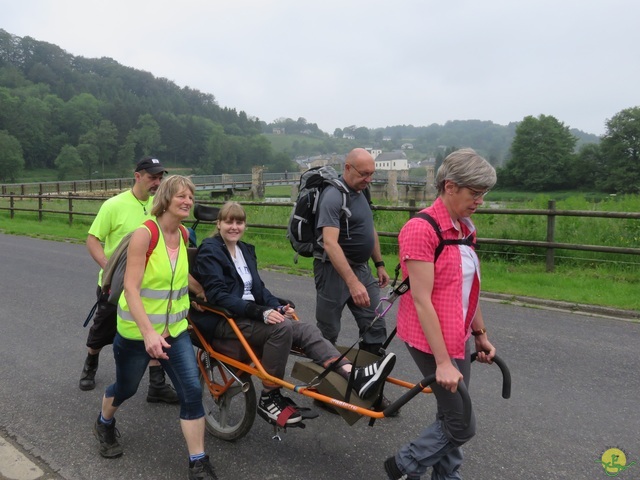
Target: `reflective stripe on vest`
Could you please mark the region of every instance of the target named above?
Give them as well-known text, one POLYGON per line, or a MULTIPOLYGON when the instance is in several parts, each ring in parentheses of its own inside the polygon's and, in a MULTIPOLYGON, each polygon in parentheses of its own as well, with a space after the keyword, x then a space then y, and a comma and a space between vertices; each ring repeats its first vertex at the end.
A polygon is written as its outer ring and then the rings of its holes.
MULTIPOLYGON (((180 236, 180 246, 174 271, 172 268, 161 229, 157 245, 149 258, 140 287, 140 296, 145 311, 155 331, 161 334, 167 326, 171 336, 175 337, 187 329, 187 323, 186 318, 190 304, 188 293, 188 260, 186 247, 180 236)), ((118 305, 117 314, 117 325, 118 333, 127 339, 142 340, 143 337, 129 309, 125 295, 121 295, 118 305)))
MULTIPOLYGON (((186 310, 179 312, 168 314, 147 314, 148 317, 152 324, 161 324, 164 326, 165 323, 170 324, 178 322, 186 318, 188 312, 188 308, 186 310)), ((134 319, 130 312, 118 309, 118 312, 121 319, 129 321, 134 322, 134 319)))
POLYGON ((176 300, 184 295, 188 295, 188 286, 177 291, 175 290, 161 290, 141 289, 140 295, 147 298, 164 300, 168 300, 170 295, 172 300, 176 300))

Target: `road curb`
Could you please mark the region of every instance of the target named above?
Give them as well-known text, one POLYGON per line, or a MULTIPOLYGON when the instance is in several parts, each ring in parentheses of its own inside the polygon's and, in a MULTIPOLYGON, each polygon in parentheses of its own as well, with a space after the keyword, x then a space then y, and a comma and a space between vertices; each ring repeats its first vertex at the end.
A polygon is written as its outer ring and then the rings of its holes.
POLYGON ((62 478, 43 462, 36 458, 20 445, 8 437, 7 433, 0 430, 0 480, 57 480, 62 478))
POLYGON ((640 322, 640 311, 619 309, 608 307, 560 301, 550 300, 524 296, 486 292, 482 292, 481 298, 484 300, 498 301, 511 304, 525 306, 532 306, 571 312, 580 314, 620 319, 635 322, 640 322))

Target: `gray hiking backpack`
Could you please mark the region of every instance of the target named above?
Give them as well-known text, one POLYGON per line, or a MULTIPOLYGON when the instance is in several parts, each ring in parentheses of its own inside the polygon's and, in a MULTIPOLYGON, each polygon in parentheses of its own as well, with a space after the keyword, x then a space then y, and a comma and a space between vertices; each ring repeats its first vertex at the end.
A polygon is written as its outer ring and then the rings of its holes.
POLYGON ((295 253, 294 260, 296 264, 298 255, 305 257, 312 257, 314 250, 321 249, 321 237, 316 236, 316 215, 320 194, 327 185, 332 185, 342 193, 342 211, 347 219, 352 216, 349 207, 349 191, 338 175, 334 168, 330 166, 310 168, 301 175, 298 195, 288 222, 287 236, 295 253))

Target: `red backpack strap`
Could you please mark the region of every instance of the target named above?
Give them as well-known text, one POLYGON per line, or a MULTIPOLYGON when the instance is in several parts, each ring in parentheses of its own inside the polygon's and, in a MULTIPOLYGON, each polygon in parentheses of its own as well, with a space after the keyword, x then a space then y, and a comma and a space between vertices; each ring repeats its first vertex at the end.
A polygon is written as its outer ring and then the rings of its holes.
MULTIPOLYGON (((150 219, 144 222, 144 224, 150 231, 151 237, 148 249, 146 255, 145 268, 147 264, 150 257, 157 245, 159 240, 159 231, 157 223, 150 219)), ((181 223, 179 226, 185 245, 188 245, 189 237, 189 233, 187 229, 181 223)))
POLYGON ((150 219, 143 223, 150 231, 151 237, 148 249, 146 254, 145 265, 146 266, 148 262, 150 257, 157 245, 159 240, 159 231, 157 223, 150 219))
POLYGON ((188 246, 189 242, 189 233, 187 229, 184 225, 180 224, 179 226, 185 245, 188 246))

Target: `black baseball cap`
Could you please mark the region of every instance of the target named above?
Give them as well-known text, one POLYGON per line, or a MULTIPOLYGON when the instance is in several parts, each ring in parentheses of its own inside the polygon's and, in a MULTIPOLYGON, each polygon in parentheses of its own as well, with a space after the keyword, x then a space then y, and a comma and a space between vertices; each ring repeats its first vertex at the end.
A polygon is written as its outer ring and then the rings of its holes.
POLYGON ((163 173, 167 174, 168 173, 159 160, 155 158, 151 157, 145 157, 139 161, 136 166, 135 173, 143 170, 150 174, 154 174, 163 173))

